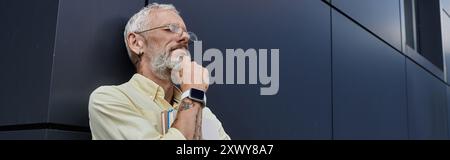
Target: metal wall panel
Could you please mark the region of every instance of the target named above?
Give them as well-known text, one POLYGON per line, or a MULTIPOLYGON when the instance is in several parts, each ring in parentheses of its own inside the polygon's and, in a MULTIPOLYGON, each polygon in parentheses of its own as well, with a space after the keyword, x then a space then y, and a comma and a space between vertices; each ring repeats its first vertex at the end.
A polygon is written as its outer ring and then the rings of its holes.
POLYGON ((435 77, 434 77, 414 63, 407 59, 407 79, 408 111, 409 133, 411 139, 448 139, 447 118, 447 104, 446 85, 435 77))
POLYGON ((381 37, 390 44, 399 50, 401 50, 401 34, 400 11, 400 5, 399 0, 332 0, 332 4, 358 22, 369 29, 377 35, 381 37))
POLYGON ((333 49, 333 117, 334 139, 407 139, 407 114, 406 99, 405 76, 405 57, 392 48, 370 34, 339 13, 333 11, 332 19, 333 49))
POLYGON ((96 88, 102 85, 120 84, 129 80, 134 72, 134 69, 128 57, 123 40, 123 31, 126 23, 131 16, 144 6, 144 0, 130 0, 126 1, 118 0, 84 0, 80 1, 70 0, 65 1, 60 1, 53 70, 49 113, 50 118, 49 122, 75 125, 79 125, 88 127, 88 102, 90 93, 96 88))
POLYGON ((48 129, 47 132, 46 139, 49 140, 68 140, 66 139, 75 140, 87 140, 91 139, 91 134, 86 132, 82 132, 68 131, 60 130, 48 129))
POLYGON ((0 134, 0 140, 45 140, 46 138, 46 129, 39 129, 37 130, 26 130, 8 131, 1 131, 0 134))
POLYGON ((1 22, 0 29, 1 33, 0 40, 0 68, 1 72, 0 81, 2 87, 0 90, 0 126, 7 125, 13 125, 27 123, 36 123, 45 122, 47 118, 49 93, 54 41, 58 8, 58 0, 38 1, 32 1, 28 2, 12 0, 2 0, 0 3, 0 16, 1 22))

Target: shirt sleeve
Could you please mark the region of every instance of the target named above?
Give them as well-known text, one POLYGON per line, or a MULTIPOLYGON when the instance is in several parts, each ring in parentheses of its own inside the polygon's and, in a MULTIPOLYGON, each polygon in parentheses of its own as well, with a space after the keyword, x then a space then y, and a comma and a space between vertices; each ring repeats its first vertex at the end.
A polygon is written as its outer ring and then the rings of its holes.
POLYGON ((214 122, 215 128, 217 129, 218 135, 219 140, 231 140, 231 139, 227 133, 225 131, 223 127, 221 122, 218 119, 207 106, 203 110, 204 113, 203 116, 204 119, 208 119, 213 122, 214 122))
POLYGON ((132 104, 125 94, 120 91, 119 89, 112 86, 104 86, 98 88, 90 95, 89 106, 89 116, 92 139, 97 140, 103 140, 108 139, 112 140, 133 139, 140 140, 144 139, 163 140, 184 140, 186 139, 178 129, 174 128, 170 128, 166 134, 162 135, 156 128, 155 122, 151 122, 143 118, 136 108, 133 107, 132 104))

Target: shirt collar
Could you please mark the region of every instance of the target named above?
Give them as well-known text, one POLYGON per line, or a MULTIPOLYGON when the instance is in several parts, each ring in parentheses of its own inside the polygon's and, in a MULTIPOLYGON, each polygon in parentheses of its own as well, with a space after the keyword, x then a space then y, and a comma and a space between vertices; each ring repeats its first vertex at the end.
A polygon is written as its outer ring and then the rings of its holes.
MULTIPOLYGON (((129 81, 132 85, 154 101, 158 97, 162 99, 164 99, 165 93, 162 87, 157 84, 153 81, 140 74, 136 73, 135 73, 129 81)), ((177 106, 180 102, 181 95, 181 91, 178 87, 174 86, 174 93, 173 100, 175 105, 173 106, 177 106)))

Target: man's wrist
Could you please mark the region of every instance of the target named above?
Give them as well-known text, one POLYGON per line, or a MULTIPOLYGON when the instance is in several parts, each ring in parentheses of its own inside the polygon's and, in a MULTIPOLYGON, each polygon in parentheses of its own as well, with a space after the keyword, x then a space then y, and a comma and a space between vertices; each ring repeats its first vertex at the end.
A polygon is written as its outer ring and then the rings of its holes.
POLYGON ((187 98, 195 102, 199 102, 200 103, 202 107, 206 106, 206 93, 204 91, 196 89, 197 88, 192 88, 188 90, 183 92, 181 95, 181 100, 187 98))
POLYGON ((186 110, 192 108, 194 104, 192 103, 194 103, 191 99, 187 98, 183 98, 185 99, 182 99, 181 104, 180 102, 179 109, 177 110, 181 111, 186 110))

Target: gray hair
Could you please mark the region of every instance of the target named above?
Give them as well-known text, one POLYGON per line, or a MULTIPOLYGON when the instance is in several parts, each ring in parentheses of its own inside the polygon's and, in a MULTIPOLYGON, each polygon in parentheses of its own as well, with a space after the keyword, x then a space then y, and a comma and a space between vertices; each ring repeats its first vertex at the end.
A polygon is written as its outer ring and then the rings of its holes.
POLYGON ((133 54, 128 45, 127 38, 128 34, 130 33, 142 31, 149 28, 145 28, 150 26, 150 20, 149 16, 150 12, 155 10, 158 9, 163 9, 172 10, 179 14, 179 13, 176 9, 172 4, 164 4, 152 3, 143 8, 138 12, 131 17, 125 27, 124 33, 124 37, 125 45, 127 49, 128 55, 133 64, 134 63, 135 63, 136 56, 133 56, 133 54))

